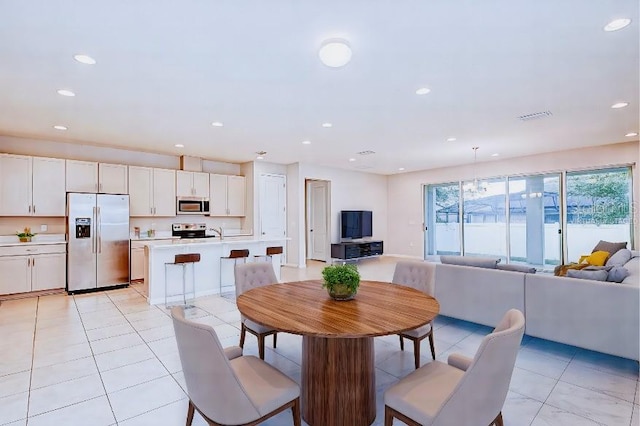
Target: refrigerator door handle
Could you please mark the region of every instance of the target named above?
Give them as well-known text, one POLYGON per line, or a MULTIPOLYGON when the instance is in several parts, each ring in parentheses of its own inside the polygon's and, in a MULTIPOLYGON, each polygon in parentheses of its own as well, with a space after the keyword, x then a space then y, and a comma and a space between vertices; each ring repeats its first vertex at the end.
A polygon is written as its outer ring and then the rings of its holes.
POLYGON ((97 245, 97 253, 101 253, 102 252, 102 248, 101 227, 101 214, 100 207, 97 207, 97 214, 98 216, 96 230, 98 240, 97 245))
POLYGON ((96 221, 97 215, 96 213, 97 207, 93 206, 93 232, 91 236, 92 252, 92 253, 96 253, 96 233, 97 225, 96 221))

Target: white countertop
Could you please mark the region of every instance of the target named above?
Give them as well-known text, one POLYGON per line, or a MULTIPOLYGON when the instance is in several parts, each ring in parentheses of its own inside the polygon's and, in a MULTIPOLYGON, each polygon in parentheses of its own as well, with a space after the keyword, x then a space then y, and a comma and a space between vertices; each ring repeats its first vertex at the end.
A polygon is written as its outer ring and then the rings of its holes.
POLYGON ((271 242, 280 242, 289 240, 291 239, 286 237, 274 238, 256 238, 252 236, 240 236, 226 237, 222 240, 215 238, 189 239, 180 239, 165 243, 151 243, 150 241, 149 247, 153 247, 154 249, 161 248, 169 248, 179 246, 191 246, 214 245, 220 245, 229 244, 233 245, 250 243, 271 242))
POLYGON ((14 235, 8 236, 0 236, 0 246, 18 246, 41 245, 62 244, 66 244, 65 234, 39 234, 31 238, 33 240, 30 242, 20 242, 18 237, 14 235))

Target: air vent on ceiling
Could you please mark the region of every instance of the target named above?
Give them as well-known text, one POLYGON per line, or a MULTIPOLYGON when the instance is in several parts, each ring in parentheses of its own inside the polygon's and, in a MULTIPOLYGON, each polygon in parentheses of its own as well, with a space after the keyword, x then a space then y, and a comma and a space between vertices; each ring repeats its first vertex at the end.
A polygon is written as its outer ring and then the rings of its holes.
POLYGON ((538 112, 519 116, 518 118, 522 121, 529 121, 544 118, 552 115, 553 114, 549 111, 541 111, 543 112, 538 112))
POLYGON ((370 150, 363 150, 365 151, 361 151, 356 154, 363 155, 368 155, 375 154, 375 152, 370 150))

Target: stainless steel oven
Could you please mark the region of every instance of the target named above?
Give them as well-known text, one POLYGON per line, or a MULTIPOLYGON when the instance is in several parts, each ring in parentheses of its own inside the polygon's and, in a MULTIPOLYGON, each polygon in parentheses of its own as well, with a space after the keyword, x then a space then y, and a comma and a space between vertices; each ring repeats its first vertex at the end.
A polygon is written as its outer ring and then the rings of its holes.
POLYGON ((209 215, 210 212, 209 207, 209 198, 197 197, 177 197, 176 213, 180 215, 209 215))

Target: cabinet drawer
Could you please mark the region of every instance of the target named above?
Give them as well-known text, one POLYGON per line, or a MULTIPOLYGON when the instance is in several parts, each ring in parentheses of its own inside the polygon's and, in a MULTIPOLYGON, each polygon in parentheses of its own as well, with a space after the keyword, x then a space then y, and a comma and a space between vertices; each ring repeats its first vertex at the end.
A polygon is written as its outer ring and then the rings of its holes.
POLYGON ((0 256, 13 256, 30 255, 47 254, 66 253, 66 243, 62 243, 60 244, 38 245, 14 246, 10 246, 0 247, 0 256))

